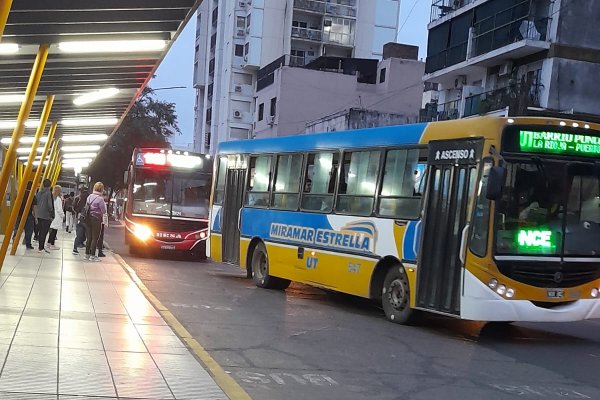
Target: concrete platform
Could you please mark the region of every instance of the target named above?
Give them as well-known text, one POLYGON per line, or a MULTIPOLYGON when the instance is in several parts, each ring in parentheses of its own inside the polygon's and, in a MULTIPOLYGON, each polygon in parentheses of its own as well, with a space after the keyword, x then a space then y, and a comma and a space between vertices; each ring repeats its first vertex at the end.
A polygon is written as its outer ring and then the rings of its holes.
POLYGON ((62 232, 56 242, 60 249, 44 255, 21 246, 16 256, 8 256, 0 274, 0 399, 228 399, 220 387, 175 334, 110 252, 99 263, 84 261, 82 256, 72 256, 73 235, 62 232))

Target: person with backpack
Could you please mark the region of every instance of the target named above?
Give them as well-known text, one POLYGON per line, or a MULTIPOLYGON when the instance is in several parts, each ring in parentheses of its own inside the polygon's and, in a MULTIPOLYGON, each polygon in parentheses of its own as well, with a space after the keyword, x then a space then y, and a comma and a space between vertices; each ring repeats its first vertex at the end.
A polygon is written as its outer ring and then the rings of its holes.
POLYGON ((82 212, 88 197, 88 190, 85 186, 80 189, 79 195, 74 198, 73 204, 73 208, 76 220, 76 229, 75 227, 76 236, 74 242, 73 251, 73 255, 79 255, 78 247, 85 247, 86 235, 86 230, 85 223, 82 212))
POLYGON ((104 185, 102 182, 96 182, 93 188, 94 192, 88 196, 82 213, 82 217, 85 221, 87 242, 85 260, 97 262, 102 261, 96 255, 98 240, 101 232, 103 219, 107 212, 106 206, 103 195, 104 185))
POLYGON ((74 193, 70 192, 67 196, 65 194, 64 209, 66 216, 66 232, 69 233, 74 230, 75 223, 75 219, 73 207, 74 197, 74 193))

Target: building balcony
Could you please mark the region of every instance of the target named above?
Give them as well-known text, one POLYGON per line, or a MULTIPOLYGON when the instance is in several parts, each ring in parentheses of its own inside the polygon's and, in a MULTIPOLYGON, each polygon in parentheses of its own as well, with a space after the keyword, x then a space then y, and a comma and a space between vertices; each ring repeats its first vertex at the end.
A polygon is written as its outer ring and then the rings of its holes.
POLYGON ((492 17, 482 21, 474 27, 474 34, 472 40, 472 48, 471 56, 476 57, 515 43, 525 41, 538 41, 547 42, 549 35, 550 18, 542 18, 535 21, 526 17, 504 24, 498 26, 491 19, 496 17, 492 17), (488 26, 493 26, 492 28, 485 29, 488 26))
POLYGON ((477 1, 475 0, 433 0, 432 2, 430 18, 430 22, 432 22, 442 18, 452 13, 457 10, 477 1))
POLYGON ((463 117, 466 117, 489 113, 495 111, 508 108, 510 115, 525 115, 528 107, 540 107, 540 98, 542 86, 538 85, 533 85, 526 82, 522 82, 517 85, 501 88, 475 95, 466 97, 464 106, 463 117))
POLYGON ((292 27, 292 37, 294 38, 320 42, 323 40, 323 32, 320 30, 308 28, 292 27))
POLYGON ((294 0, 294 8, 298 10, 306 11, 319 14, 325 14, 340 17, 345 17, 356 18, 357 13, 355 1, 347 0, 346 1, 340 0, 337 2, 314 0, 294 0))
POLYGON ((451 101, 444 103, 438 104, 437 111, 437 119, 438 121, 458 119, 460 116, 460 99, 451 101))
POLYGON ((294 67, 302 67, 308 64, 312 61, 318 57, 312 56, 297 56, 291 55, 289 61, 289 66, 294 67))
POLYGON ((333 44, 348 47, 354 47, 354 33, 347 33, 337 32, 330 30, 329 31, 325 30, 323 34, 323 41, 329 44, 333 44))

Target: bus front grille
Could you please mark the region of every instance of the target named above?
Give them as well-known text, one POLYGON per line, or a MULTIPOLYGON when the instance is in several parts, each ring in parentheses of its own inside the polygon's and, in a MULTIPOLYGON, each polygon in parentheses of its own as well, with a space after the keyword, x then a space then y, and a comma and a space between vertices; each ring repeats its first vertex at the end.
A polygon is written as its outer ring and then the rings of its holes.
POLYGON ((596 279, 600 278, 600 263, 566 263, 562 264, 542 263, 513 263, 499 263, 498 267, 501 273, 510 278, 516 281, 537 287, 546 288, 567 288, 574 287, 591 282, 596 279))

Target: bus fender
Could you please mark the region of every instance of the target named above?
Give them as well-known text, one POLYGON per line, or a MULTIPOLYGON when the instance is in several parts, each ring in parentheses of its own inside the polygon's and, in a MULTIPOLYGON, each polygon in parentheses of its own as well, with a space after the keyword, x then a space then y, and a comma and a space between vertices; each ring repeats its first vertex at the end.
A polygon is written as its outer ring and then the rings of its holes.
POLYGON ((377 264, 375 268, 371 277, 370 285, 369 290, 369 298, 375 300, 380 301, 382 294, 382 289, 385 278, 387 272, 390 268, 399 266, 404 267, 401 261, 397 258, 393 256, 388 255, 380 259, 377 264))

